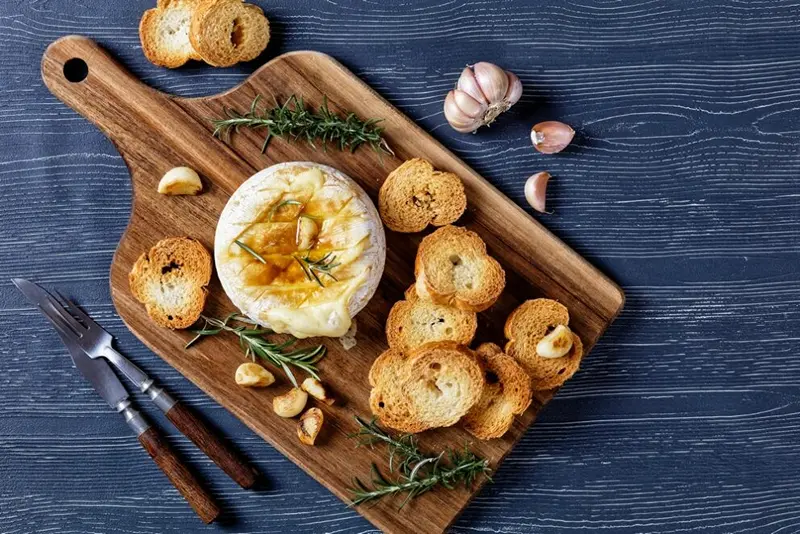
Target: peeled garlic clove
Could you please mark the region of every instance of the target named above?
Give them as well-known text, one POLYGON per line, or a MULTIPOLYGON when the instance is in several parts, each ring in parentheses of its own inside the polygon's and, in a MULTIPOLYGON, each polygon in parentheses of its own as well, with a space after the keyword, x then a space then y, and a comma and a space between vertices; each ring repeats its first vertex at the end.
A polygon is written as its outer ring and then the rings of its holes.
POLYGON ((558 325, 552 332, 541 339, 537 345, 536 350, 537 354, 544 358, 559 358, 568 354, 572 348, 574 340, 571 330, 566 325, 558 325))
POLYGON ((298 250, 309 250, 312 246, 319 232, 317 224, 315 221, 308 217, 300 216, 297 221, 296 238, 296 242, 298 250))
POLYGON ((295 387, 283 395, 277 396, 273 399, 273 409, 275 413, 281 417, 290 418, 295 416, 302 412, 308 400, 308 394, 300 388, 295 387))
POLYGON ((546 190, 548 182, 551 176, 548 172, 540 172, 531 176, 526 182, 524 190, 525 197, 529 204, 537 211, 541 213, 546 213, 545 205, 546 203, 546 190))
POLYGON ((335 401, 328 393, 323 384, 318 380, 309 376, 301 383, 301 389, 316 399, 329 405, 333 405, 335 401))
POLYGON ((202 183, 198 174, 192 168, 186 167, 176 167, 167 172, 162 178, 159 183, 157 191, 162 194, 169 195, 195 195, 201 192, 202 188, 202 183))
POLYGON ((522 94, 522 84, 518 77, 513 73, 506 71, 506 74, 508 78, 508 89, 504 99, 508 104, 510 108, 513 105, 518 102, 522 94))
POLYGON ((477 83, 487 102, 492 103, 503 101, 508 89, 508 77, 503 69, 493 64, 485 62, 478 62, 473 67, 474 76, 477 83))
POLYGON ((268 370, 261 366, 255 363, 250 362, 241 364, 235 371, 235 380, 236 384, 246 387, 266 387, 274 383, 275 379, 274 375, 268 370))
POLYGON ((488 104, 478 84, 473 71, 469 66, 464 68, 455 88, 468 94, 477 101, 488 105, 488 104))
POLYGON ((571 127, 561 122, 555 121, 547 121, 534 125, 531 131, 531 138, 534 148, 542 153, 549 154, 557 153, 563 150, 569 145, 573 138, 575 133, 571 127))
POLYGON ((306 411, 301 417, 298 423, 297 432, 299 440, 304 444, 313 446, 318 435, 324 423, 324 413, 318 408, 314 407, 306 411))

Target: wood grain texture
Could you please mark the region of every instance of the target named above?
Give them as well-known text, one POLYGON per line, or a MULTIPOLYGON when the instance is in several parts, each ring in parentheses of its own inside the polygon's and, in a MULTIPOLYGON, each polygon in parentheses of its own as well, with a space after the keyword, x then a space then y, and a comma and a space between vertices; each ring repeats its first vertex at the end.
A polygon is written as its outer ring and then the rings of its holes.
POLYGON ((248 489, 252 488, 257 480, 257 472, 226 442, 189 408, 180 403, 176 404, 164 414, 173 424, 179 430, 196 446, 230 477, 243 488, 248 489))
POLYGON ((207 524, 216 520, 220 513, 220 509, 196 477, 173 452, 167 442, 162 439, 155 428, 151 427, 138 436, 138 440, 146 451, 179 492, 187 501, 203 522, 207 524))
MULTIPOLYGON (((328 353, 319 367, 325 381, 345 403, 328 409, 327 425, 333 427, 322 444, 310 449, 299 442, 294 429, 296 423, 270 414, 272 398, 285 390, 285 385, 255 392, 237 386, 231 377, 243 358, 235 337, 223 335, 198 344, 188 351, 182 349, 192 334, 157 328, 130 292, 127 276, 138 257, 161 238, 188 234, 213 249, 216 221, 234 190, 255 172, 281 161, 315 161, 336 167, 352 177, 375 199, 386 174, 406 159, 423 156, 439 169, 455 173, 463 179, 469 202, 468 214, 459 220, 484 238, 492 255, 504 265, 509 289, 491 309, 479 315, 483 328, 478 338, 503 343, 502 327, 511 311, 527 298, 546 296, 563 302, 571 312, 570 326, 582 337, 588 352, 622 308, 624 297, 619 288, 531 218, 527 214, 330 57, 316 52, 294 52, 270 61, 240 85, 220 95, 197 99, 172 98, 143 85, 91 40, 71 35, 50 44, 41 63, 44 83, 60 99, 95 123, 115 144, 130 169, 134 195, 133 213, 111 268, 111 294, 121 318, 144 343, 344 501, 349 502, 354 475, 368 476, 371 462, 387 467, 385 450, 353 455, 354 442, 346 436, 356 431, 355 416, 370 418, 368 372, 374 359, 387 348, 384 326, 388 310, 413 280, 414 258, 421 234, 387 233, 387 266, 376 296, 358 316, 358 348, 346 352, 335 340, 327 340, 328 353), (307 144, 274 139, 265 155, 261 151, 260 132, 242 130, 227 142, 212 137, 209 117, 219 116, 223 108, 247 109, 257 94, 281 103, 294 93, 315 108, 326 98, 331 110, 354 111, 364 118, 379 117, 395 156, 382 156, 368 149, 355 152, 319 151, 307 144), (166 171, 177 165, 189 165, 206 178, 206 192, 196 197, 166 197, 157 193, 157 182, 166 171), (88 64, 88 77, 77 83, 69 80, 66 68, 77 58, 88 64)), ((430 492, 397 513, 398 503, 391 500, 357 509, 385 532, 444 532, 482 485, 473 488, 449 492, 430 492)), ((503 439, 474 444, 473 448, 497 468, 541 408, 551 397, 553 392, 538 392, 532 407, 503 439)), ((426 444, 438 451, 446 446, 459 447, 470 437, 464 430, 453 428, 424 434, 426 444)), ((234 309, 215 279, 205 313, 221 317, 234 309)))
POLYGON ((225 70, 195 64, 176 71, 161 70, 145 61, 136 36, 139 17, 155 1, 79 2, 71 0, 0 2, 0 281, 19 275, 64 290, 118 338, 118 348, 233 441, 266 476, 264 490, 243 492, 141 397, 137 401, 185 459, 198 469, 231 519, 204 528, 137 443, 74 369, 57 336, 7 281, 0 290, 0 532, 208 533, 363 533, 377 530, 141 344, 115 313, 108 286, 108 267, 131 212, 130 176, 124 162, 102 133, 51 95, 40 81, 39 62, 47 44, 69 32, 91 35, 148 85, 186 97, 216 94, 241 82, 264 62, 288 50, 319 50, 335 57, 524 208, 524 178, 542 169, 552 172, 548 202, 555 214, 536 218, 623 286, 627 297, 625 310, 595 347, 576 376, 562 388, 451 530, 456 533, 792 533, 800 531, 800 471, 795 456, 800 443, 800 272, 800 207, 798 200, 800 97, 800 11, 792 1, 639 0, 564 2, 411 0, 407 2, 257 0, 273 22, 274 38, 260 61, 225 70), (522 101, 492 127, 474 136, 453 133, 441 117, 441 101, 466 63, 491 60, 519 74, 525 87, 522 101), (532 151, 526 134, 533 122, 561 119, 579 131, 569 151, 546 158, 532 151))

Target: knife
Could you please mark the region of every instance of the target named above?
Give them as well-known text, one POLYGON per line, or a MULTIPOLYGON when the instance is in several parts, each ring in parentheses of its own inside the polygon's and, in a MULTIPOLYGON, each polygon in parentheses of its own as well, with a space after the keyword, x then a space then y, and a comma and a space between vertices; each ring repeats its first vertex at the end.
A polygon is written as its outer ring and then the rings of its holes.
POLYGON ((76 344, 92 359, 104 358, 114 366, 154 402, 158 408, 162 410, 175 427, 186 436, 230 477, 242 487, 248 489, 255 485, 258 473, 200 419, 184 405, 178 402, 161 388, 156 386, 153 380, 139 368, 112 348, 113 337, 76 306, 58 293, 55 299, 38 286, 24 279, 13 279, 14 284, 33 302, 43 293, 52 300, 57 300, 57 309, 79 334, 76 344))
POLYGON ((138 437, 140 443, 143 447, 204 522, 209 523, 215 520, 220 512, 219 508, 197 479, 175 454, 158 433, 140 413, 132 407, 128 392, 105 360, 90 358, 79 345, 75 343, 75 334, 65 319, 59 314, 59 310, 63 311, 56 300, 48 293, 37 285, 22 279, 11 280, 22 292, 30 302, 37 306, 54 327, 69 350, 74 365, 92 385, 101 397, 114 409, 123 416, 126 422, 138 437))

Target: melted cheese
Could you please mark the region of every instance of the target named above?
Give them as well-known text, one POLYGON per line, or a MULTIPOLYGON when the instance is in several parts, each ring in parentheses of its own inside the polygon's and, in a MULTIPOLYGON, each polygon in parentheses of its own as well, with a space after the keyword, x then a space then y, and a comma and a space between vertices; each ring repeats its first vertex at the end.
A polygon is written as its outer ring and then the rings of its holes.
POLYGON ((348 308, 348 304, 354 293, 366 277, 361 275, 347 292, 341 294, 333 300, 306 307, 294 308, 273 308, 262 312, 263 319, 270 324, 276 332, 289 332, 296 337, 301 339, 314 336, 340 337, 346 334, 351 327, 352 321, 348 308))
POLYGON ((220 217, 215 242, 215 257, 218 275, 227 294, 242 312, 261 324, 281 333, 289 333, 299 338, 318 336, 338 337, 344 335, 353 323, 351 319, 373 294, 383 268, 385 243, 382 227, 374 205, 357 185, 334 169, 313 164, 279 164, 259 173, 244 183, 232 196, 220 217))

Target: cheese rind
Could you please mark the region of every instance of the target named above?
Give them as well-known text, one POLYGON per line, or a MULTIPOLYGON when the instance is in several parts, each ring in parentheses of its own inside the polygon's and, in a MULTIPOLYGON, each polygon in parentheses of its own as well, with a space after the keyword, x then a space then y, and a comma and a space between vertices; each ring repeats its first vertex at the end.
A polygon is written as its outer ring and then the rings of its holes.
POLYGON ((354 181, 335 169, 313 163, 292 162, 272 166, 258 173, 243 183, 231 197, 218 222, 215 240, 215 257, 217 272, 227 295, 244 314, 260 324, 281 333, 289 333, 298 338, 318 336, 340 337, 350 328, 352 317, 363 308, 374 293, 383 271, 385 256, 385 237, 378 213, 368 196, 354 181))

